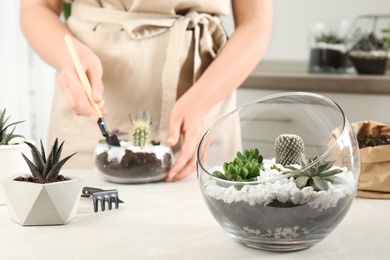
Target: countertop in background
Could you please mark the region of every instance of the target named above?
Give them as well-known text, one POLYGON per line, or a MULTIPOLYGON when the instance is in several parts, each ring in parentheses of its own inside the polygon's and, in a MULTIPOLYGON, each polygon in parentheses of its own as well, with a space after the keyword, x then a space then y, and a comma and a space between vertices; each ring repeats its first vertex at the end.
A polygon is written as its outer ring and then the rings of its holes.
POLYGON ((262 61, 242 85, 241 88, 254 89, 266 89, 292 91, 328 92, 341 93, 366 94, 390 94, 390 75, 368 75, 346 74, 315 74, 307 72, 307 65, 305 62, 287 61, 262 61))

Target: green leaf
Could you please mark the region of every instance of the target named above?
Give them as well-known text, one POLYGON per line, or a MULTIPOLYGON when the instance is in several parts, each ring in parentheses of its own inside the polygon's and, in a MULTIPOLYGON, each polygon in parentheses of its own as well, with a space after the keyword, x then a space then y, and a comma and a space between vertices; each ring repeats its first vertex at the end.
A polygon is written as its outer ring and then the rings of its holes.
POLYGON ((44 178, 41 173, 33 163, 22 153, 22 155, 25 160, 26 161, 29 168, 32 174, 35 179, 40 180, 44 179, 44 178))
POLYGON ((228 172, 228 168, 229 164, 226 162, 224 163, 223 164, 223 168, 224 172, 228 172))
POLYGON ((43 171, 45 166, 45 163, 42 158, 41 154, 37 148, 36 147, 36 146, 29 142, 25 141, 26 144, 30 147, 35 167, 40 173, 41 175, 43 171))
POLYGON ((315 177, 312 177, 313 182, 316 189, 319 190, 327 190, 329 187, 328 183, 322 178, 317 176, 313 176, 315 177))
POLYGON ((240 152, 236 152, 238 153, 236 154, 238 159, 243 160, 245 159, 244 155, 240 152))
POLYGON ((224 174, 219 171, 214 171, 212 174, 213 176, 221 179, 227 180, 226 176, 224 174))
POLYGON ((242 179, 246 179, 249 173, 249 171, 245 168, 241 168, 239 174, 242 179))
POLYGON ((306 186, 307 182, 310 178, 311 177, 305 176, 299 176, 296 180, 295 178, 295 183, 298 188, 302 188, 306 186))
POLYGON ((335 174, 343 172, 343 170, 339 169, 336 169, 326 172, 319 174, 324 177, 329 176, 335 175, 335 174))
POLYGON ((259 155, 257 161, 260 165, 261 164, 263 163, 263 156, 261 155, 259 155))
POLYGON ((310 176, 315 176, 318 172, 318 170, 316 168, 312 167, 307 169, 306 168, 306 173, 310 176))
POLYGON ((260 175, 260 170, 258 166, 255 166, 249 173, 247 177, 248 178, 253 179, 251 178, 255 178, 260 175))
POLYGON ((66 157, 54 165, 50 171, 47 175, 46 178, 47 180, 51 180, 55 181, 62 167, 70 158, 76 154, 77 153, 74 153, 66 157))

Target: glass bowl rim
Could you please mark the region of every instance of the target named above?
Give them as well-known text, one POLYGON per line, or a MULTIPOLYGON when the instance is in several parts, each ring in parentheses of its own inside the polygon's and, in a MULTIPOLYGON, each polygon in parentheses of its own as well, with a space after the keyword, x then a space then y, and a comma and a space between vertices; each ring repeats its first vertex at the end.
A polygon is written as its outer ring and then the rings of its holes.
POLYGON ((202 137, 199 143, 196 154, 197 172, 199 167, 210 177, 211 177, 219 182, 224 183, 231 185, 250 185, 263 184, 261 183, 276 181, 282 179, 291 177, 299 172, 304 171, 327 158, 337 145, 339 141, 340 137, 344 136, 346 130, 347 120, 344 112, 340 106, 333 100, 325 96, 319 94, 308 92, 283 92, 281 93, 273 94, 262 97, 248 102, 240 106, 224 115, 215 121, 207 130, 202 137), (252 105, 264 101, 282 97, 287 97, 289 96, 309 96, 315 98, 324 100, 328 103, 332 105, 339 111, 342 117, 343 121, 341 133, 332 146, 328 148, 326 152, 319 156, 309 164, 305 167, 297 170, 292 170, 285 174, 277 178, 269 180, 248 181, 242 182, 221 179, 212 175, 209 171, 205 169, 200 159, 201 158, 200 154, 202 145, 205 139, 213 128, 220 122, 231 115, 252 105))

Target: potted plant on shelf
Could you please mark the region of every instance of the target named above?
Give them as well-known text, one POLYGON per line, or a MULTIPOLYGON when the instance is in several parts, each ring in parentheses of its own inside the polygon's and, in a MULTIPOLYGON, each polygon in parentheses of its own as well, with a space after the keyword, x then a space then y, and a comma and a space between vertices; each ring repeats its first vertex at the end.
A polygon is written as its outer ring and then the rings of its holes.
POLYGON ((334 32, 327 32, 314 37, 314 42, 311 47, 310 53, 309 68, 309 72, 314 73, 345 73, 351 66, 348 56, 346 54, 346 49, 345 45, 344 38, 340 36, 334 32))
POLYGON ((158 141, 153 140, 153 131, 156 126, 152 116, 147 112, 138 112, 136 119, 130 118, 130 136, 129 140, 120 140, 120 147, 111 146, 107 144, 105 140, 101 140, 95 149, 94 162, 96 169, 106 180, 119 183, 144 183, 158 181, 165 178, 172 164, 172 151, 170 147, 162 144, 158 141))
POLYGON ((31 172, 31 175, 9 177, 3 180, 3 185, 6 196, 8 211, 11 219, 23 226, 36 225, 56 225, 65 224, 74 218, 80 198, 83 180, 67 177, 60 174, 61 168, 74 154, 68 156, 60 160, 62 149, 64 142, 58 145, 58 139, 56 139, 49 154, 48 153, 47 157, 41 140, 41 151, 32 143, 25 142, 31 150, 32 161, 24 154, 22 155, 31 172))
POLYGON ((390 32, 389 28, 390 16, 386 15, 364 15, 366 16, 361 16, 356 19, 354 26, 351 27, 351 31, 347 37, 348 55, 358 74, 382 75, 386 73, 388 66, 390 43, 389 32, 390 32))

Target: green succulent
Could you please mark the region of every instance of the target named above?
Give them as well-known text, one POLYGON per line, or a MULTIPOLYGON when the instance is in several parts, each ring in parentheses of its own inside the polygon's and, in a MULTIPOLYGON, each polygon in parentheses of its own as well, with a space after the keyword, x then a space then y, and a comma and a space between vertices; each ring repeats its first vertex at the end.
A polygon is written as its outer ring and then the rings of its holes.
POLYGON ((303 152, 301 155, 300 164, 301 168, 296 167, 291 165, 286 167, 286 168, 299 172, 294 175, 295 180, 294 181, 298 188, 302 188, 306 186, 311 186, 317 190, 327 190, 329 187, 328 182, 333 182, 335 178, 335 174, 342 172, 342 169, 335 169, 331 170, 334 163, 333 161, 321 161, 315 164, 311 167, 303 171, 298 171, 302 168, 306 168, 305 167, 313 162, 318 159, 318 157, 310 158, 306 156, 303 152))
POLYGON ((59 174, 62 167, 75 153, 68 156, 61 160, 60 159, 64 141, 58 147, 58 139, 57 137, 47 158, 43 145, 41 140, 40 145, 41 152, 34 144, 28 142, 24 142, 31 148, 31 151, 33 162, 26 157, 22 152, 22 154, 29 167, 35 182, 46 183, 54 182, 58 181, 59 174))
POLYGON ((332 44, 341 44, 345 42, 345 40, 341 37, 336 34, 338 33, 330 32, 328 33, 324 33, 316 37, 316 42, 322 42, 332 44))
POLYGON ((18 121, 7 125, 7 121, 9 120, 10 116, 6 117, 6 109, 2 109, 4 110, 0 110, 0 145, 8 145, 10 140, 13 138, 18 137, 23 137, 23 136, 15 134, 14 133, 15 129, 17 124, 24 122, 25 121, 18 121), (7 129, 12 126, 14 126, 11 132, 7 133, 7 129))
POLYGON ((384 34, 383 38, 382 39, 384 43, 387 50, 388 51, 390 51, 390 28, 385 28, 387 29, 382 29, 382 31, 384 34))
POLYGON ((153 118, 150 114, 149 112, 138 112, 135 120, 130 117, 131 125, 131 132, 130 130, 133 145, 142 147, 146 145, 147 144, 151 143, 151 138, 154 127, 155 127, 153 118))
POLYGON ((304 151, 304 143, 301 137, 297 135, 291 134, 281 134, 276 138, 274 146, 275 158, 275 162, 284 166, 292 164, 298 164, 300 160, 300 156, 304 151))
POLYGON ((63 3, 63 11, 64 19, 66 20, 70 17, 71 13, 71 4, 69 3, 63 3))
POLYGON ((260 155, 259 151, 256 147, 255 149, 245 150, 244 153, 238 152, 236 157, 234 158, 232 162, 224 162, 223 167, 224 173, 217 171, 213 171, 212 175, 218 178, 231 181, 242 182, 255 181, 260 174, 260 170, 264 169, 263 163, 263 159, 262 155, 260 155))

